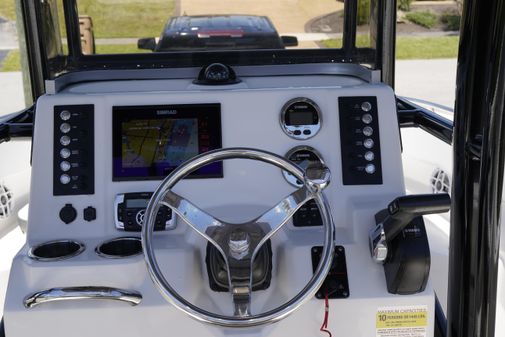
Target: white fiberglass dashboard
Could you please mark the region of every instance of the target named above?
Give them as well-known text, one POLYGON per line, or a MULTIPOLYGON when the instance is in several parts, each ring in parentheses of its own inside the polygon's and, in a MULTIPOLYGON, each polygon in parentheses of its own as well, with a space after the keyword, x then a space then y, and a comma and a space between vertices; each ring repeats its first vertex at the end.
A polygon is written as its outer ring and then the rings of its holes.
MULTIPOLYGON (((324 313, 324 300, 315 297, 290 316, 275 324, 238 330, 207 325, 194 320, 165 302, 151 281, 142 254, 128 254, 128 244, 107 254, 96 247, 116 238, 141 236, 127 223, 137 221, 142 214, 117 213, 127 194, 154 191, 172 164, 211 148, 245 147, 265 150, 283 156, 309 148, 331 169, 332 180, 324 192, 330 204, 335 228, 335 243, 345 251, 346 285, 339 298, 330 299, 329 330, 341 336, 377 336, 381 334, 380 313, 389 310, 426 312, 425 323, 399 321, 400 327, 420 326, 422 336, 433 336, 434 295, 429 285, 417 294, 405 296, 389 294, 383 267, 371 260, 368 245, 368 231, 375 226, 374 215, 396 197, 405 194, 401 161, 401 146, 393 91, 381 83, 372 84, 353 76, 323 75, 319 76, 243 76, 240 83, 226 86, 205 86, 193 84, 192 79, 124 80, 80 83, 39 99, 37 105, 33 152, 30 210, 26 244, 13 262, 5 309, 6 336, 138 336, 170 335, 221 336, 233 335, 280 336, 295 335, 318 336, 324 313), (142 295, 141 303, 133 306, 123 302, 91 299, 56 301, 27 305, 26 298, 37 292, 66 287, 106 287, 132 290, 142 295), (39 244, 69 240, 82 244, 74 255, 65 258, 44 257, 44 249, 34 250, 39 244), (160 135, 169 125, 170 136, 150 137, 155 133, 160 135), (303 111, 296 111, 298 103, 303 111)), ((236 222, 250 220, 274 205, 295 188, 278 168, 250 160, 228 160, 207 172, 181 181, 174 190, 217 218, 236 222)), ((213 312, 232 314, 230 294, 210 289, 206 241, 175 216, 163 222, 154 235, 154 244, 161 267, 176 290, 194 304, 213 312)), ((312 249, 323 244, 322 228, 316 223, 305 223, 299 218, 313 215, 307 214, 289 222, 271 239, 272 252, 271 282, 264 289, 253 292, 252 311, 262 312, 276 307, 290 299, 307 283, 313 272, 312 249)), ((131 197, 131 207, 142 207, 141 197, 131 197)))

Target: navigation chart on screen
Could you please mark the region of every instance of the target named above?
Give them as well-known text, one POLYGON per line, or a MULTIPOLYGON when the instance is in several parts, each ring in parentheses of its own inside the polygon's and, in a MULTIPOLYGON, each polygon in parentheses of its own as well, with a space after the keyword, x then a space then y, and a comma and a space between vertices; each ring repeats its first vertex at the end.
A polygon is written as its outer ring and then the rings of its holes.
POLYGON ((151 167, 161 163, 164 166, 175 167, 179 165, 183 162, 199 153, 198 134, 198 121, 195 117, 188 119, 161 119, 135 120, 122 123, 123 136, 122 137, 122 168, 151 167))

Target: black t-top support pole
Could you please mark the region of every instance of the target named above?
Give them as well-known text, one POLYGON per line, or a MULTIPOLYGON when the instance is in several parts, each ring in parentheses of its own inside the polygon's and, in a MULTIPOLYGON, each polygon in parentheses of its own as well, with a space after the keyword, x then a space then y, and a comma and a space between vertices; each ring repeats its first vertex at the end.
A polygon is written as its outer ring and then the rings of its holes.
POLYGON ((504 103, 505 97, 505 0, 465 0, 463 10, 458 62, 454 138, 453 142, 454 156, 450 250, 448 315, 448 337, 494 337, 495 324, 500 228, 500 212, 503 178, 505 139, 504 103))

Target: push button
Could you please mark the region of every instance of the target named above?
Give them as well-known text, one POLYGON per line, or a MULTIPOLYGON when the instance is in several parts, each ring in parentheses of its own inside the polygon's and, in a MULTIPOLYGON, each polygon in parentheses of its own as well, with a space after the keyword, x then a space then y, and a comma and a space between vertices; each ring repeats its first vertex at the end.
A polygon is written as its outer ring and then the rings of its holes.
POLYGON ((71 151, 67 148, 63 148, 60 150, 60 154, 61 158, 66 159, 70 157, 71 153, 71 151))
POLYGON ((144 223, 145 214, 145 210, 143 209, 139 211, 138 211, 135 217, 136 221, 136 223, 140 226, 142 226, 144 223))
POLYGON ((369 112, 372 108, 372 106, 370 102, 366 101, 361 104, 361 109, 365 112, 369 112))
POLYGON ((368 124, 370 124, 373 120, 373 118, 371 114, 364 114, 361 119, 363 123, 368 124))
POLYGON ((70 119, 71 118, 71 114, 70 111, 66 110, 62 110, 64 111, 61 111, 60 116, 61 120, 66 121, 70 119))
POLYGON ((369 165, 366 165, 365 169, 366 173, 371 174, 375 173, 376 170, 375 165, 371 164, 367 164, 369 165))
POLYGON ((65 135, 63 135, 60 139, 60 144, 64 146, 68 146, 70 144, 71 140, 69 136, 65 135))
POLYGON ((60 131, 64 133, 66 133, 70 132, 71 128, 70 124, 66 123, 62 123, 60 126, 60 131))
POLYGON ((71 165, 70 163, 66 161, 62 161, 60 164, 60 169, 65 172, 70 170, 71 169, 71 165))
POLYGON ((373 128, 369 126, 365 126, 367 127, 364 127, 362 132, 364 133, 362 134, 368 137, 372 135, 373 133, 373 128))
POLYGON ((364 140, 363 145, 365 148, 370 149, 374 146, 374 141, 371 139, 369 138, 364 140))
POLYGON ((60 180, 61 184, 62 184, 66 185, 70 183, 71 179, 69 175, 67 174, 63 174, 60 176, 60 180))
POLYGON ((375 157, 374 153, 371 151, 367 151, 364 156, 364 158, 368 161, 373 161, 375 157))

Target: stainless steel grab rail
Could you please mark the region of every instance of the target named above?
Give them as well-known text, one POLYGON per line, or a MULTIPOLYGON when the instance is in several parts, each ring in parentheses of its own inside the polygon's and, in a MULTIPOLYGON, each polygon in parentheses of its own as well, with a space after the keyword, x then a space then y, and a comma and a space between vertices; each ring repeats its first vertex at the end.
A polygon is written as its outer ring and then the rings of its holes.
POLYGON ((142 299, 142 295, 136 291, 108 287, 86 286, 81 287, 71 287, 53 288, 37 292, 27 296, 24 300, 24 307, 29 308, 45 303, 61 301, 93 299, 104 300, 113 300, 126 302, 133 306, 138 305, 142 299))

